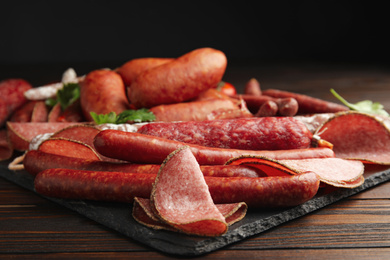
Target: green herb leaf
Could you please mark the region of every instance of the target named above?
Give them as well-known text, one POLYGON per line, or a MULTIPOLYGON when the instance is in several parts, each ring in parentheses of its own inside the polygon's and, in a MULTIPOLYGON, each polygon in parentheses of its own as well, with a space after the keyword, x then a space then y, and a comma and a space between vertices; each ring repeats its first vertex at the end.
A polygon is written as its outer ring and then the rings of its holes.
POLYGON ((95 122, 98 124, 111 123, 115 124, 116 122, 117 116, 115 112, 111 112, 108 114, 97 114, 94 112, 90 112, 90 114, 95 122))
POLYGON ((383 105, 378 102, 373 102, 369 100, 360 101, 360 102, 354 104, 350 103, 347 101, 337 93, 334 89, 330 89, 330 92, 346 106, 353 110, 365 113, 379 115, 385 116, 389 116, 389 114, 383 109, 383 105))
POLYGON ((67 83, 69 84, 64 84, 63 88, 58 90, 57 93, 57 99, 60 104, 61 104, 61 108, 64 110, 65 109, 74 102, 79 99, 80 95, 80 85, 77 83, 67 83))
POLYGON ((99 115, 93 112, 90 113, 95 123, 99 124, 110 123, 114 124, 131 123, 150 122, 155 120, 155 115, 147 109, 143 108, 144 109, 132 110, 126 110, 121 113, 117 116, 115 112, 111 112, 107 114, 99 114, 99 115))

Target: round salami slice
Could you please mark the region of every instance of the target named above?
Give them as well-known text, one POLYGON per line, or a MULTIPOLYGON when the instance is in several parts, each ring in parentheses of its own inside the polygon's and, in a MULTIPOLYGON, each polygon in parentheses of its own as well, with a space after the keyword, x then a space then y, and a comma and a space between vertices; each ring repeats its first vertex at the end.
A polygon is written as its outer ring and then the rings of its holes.
POLYGON ((390 164, 390 130, 380 118, 364 113, 350 111, 336 114, 324 123, 316 131, 321 138, 333 144, 333 149, 336 157, 340 158, 360 160, 367 163, 374 163, 388 165, 390 164))
POLYGON ((170 154, 164 162, 157 175, 151 194, 151 203, 154 210, 159 219, 180 231, 189 234, 204 236, 218 236, 224 234, 227 230, 228 226, 224 217, 215 205, 209 192, 208 187, 198 164, 194 156, 189 148, 185 146, 170 154))

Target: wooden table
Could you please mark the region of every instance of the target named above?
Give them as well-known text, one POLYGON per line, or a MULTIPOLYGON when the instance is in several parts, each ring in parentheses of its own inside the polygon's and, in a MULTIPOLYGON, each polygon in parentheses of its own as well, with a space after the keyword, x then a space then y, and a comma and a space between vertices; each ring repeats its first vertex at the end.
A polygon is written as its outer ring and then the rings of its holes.
MULTIPOLYGON (((287 258, 292 259, 388 259, 390 255, 390 183, 384 183, 307 215, 281 225, 268 231, 202 256, 205 259, 232 259, 236 258, 279 259, 287 258)), ((161 253, 111 230, 72 211, 62 207, 16 185, 0 177, 0 259, 7 259, 93 259, 105 258, 110 259, 118 258, 129 259, 164 259, 177 257, 161 253)), ((297 65, 288 64, 269 66, 240 66, 228 68, 225 79, 240 88, 253 76, 261 82, 262 88, 277 88, 293 90, 330 100, 335 100, 329 93, 329 88, 335 88, 339 93, 352 102, 368 99, 381 102, 390 112, 390 69, 381 67, 346 65, 301 64, 297 65)))

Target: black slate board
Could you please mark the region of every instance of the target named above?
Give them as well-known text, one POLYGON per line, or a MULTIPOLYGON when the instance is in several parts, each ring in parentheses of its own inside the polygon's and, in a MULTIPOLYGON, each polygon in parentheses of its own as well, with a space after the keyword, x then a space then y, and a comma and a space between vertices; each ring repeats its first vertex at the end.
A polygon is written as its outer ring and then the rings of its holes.
MULTIPOLYGON (((211 252, 233 243, 261 233, 269 229, 291 220, 302 216, 340 200, 387 181, 390 179, 390 168, 382 166, 366 166, 365 180, 364 184, 354 189, 340 189, 328 194, 316 197, 309 201, 296 207, 287 209, 267 210, 258 211, 249 209, 244 219, 230 227, 228 232, 222 236, 213 238, 197 237, 166 231, 159 231, 148 228, 136 222, 131 216, 132 204, 98 202, 78 200, 67 200, 44 197, 50 200, 77 212, 82 215, 131 238, 162 252, 170 254, 186 256, 197 256, 211 252)), ((33 183, 33 177, 25 171, 10 171, 7 166, 9 162, 2 162, 0 165, 0 176, 29 190, 34 192, 33 183)))

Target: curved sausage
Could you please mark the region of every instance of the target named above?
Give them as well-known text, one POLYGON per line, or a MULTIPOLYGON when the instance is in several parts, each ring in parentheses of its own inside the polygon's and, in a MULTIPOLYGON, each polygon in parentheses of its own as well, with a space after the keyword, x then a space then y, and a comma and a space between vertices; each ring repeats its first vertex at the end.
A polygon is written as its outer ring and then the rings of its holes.
POLYGON ((148 70, 140 74, 130 86, 128 96, 131 104, 138 108, 148 108, 159 105, 177 103, 190 100, 195 98, 202 92, 210 88, 216 87, 221 80, 227 65, 227 58, 223 52, 210 48, 201 48, 192 51, 172 61, 148 70))
POLYGON ((81 83, 80 96, 80 102, 83 114, 86 120, 93 121, 90 112, 94 112, 98 114, 107 114, 111 112, 118 114, 130 108, 127 98, 124 84, 121 78, 116 72, 109 70, 102 69, 93 71, 87 74, 85 78, 81 83))
POLYGON ((147 70, 158 66, 174 60, 173 58, 158 58, 148 57, 146 58, 139 58, 133 59, 123 64, 123 65, 116 69, 116 71, 122 78, 125 85, 126 86, 130 86, 131 84, 135 79, 138 75, 147 70))

